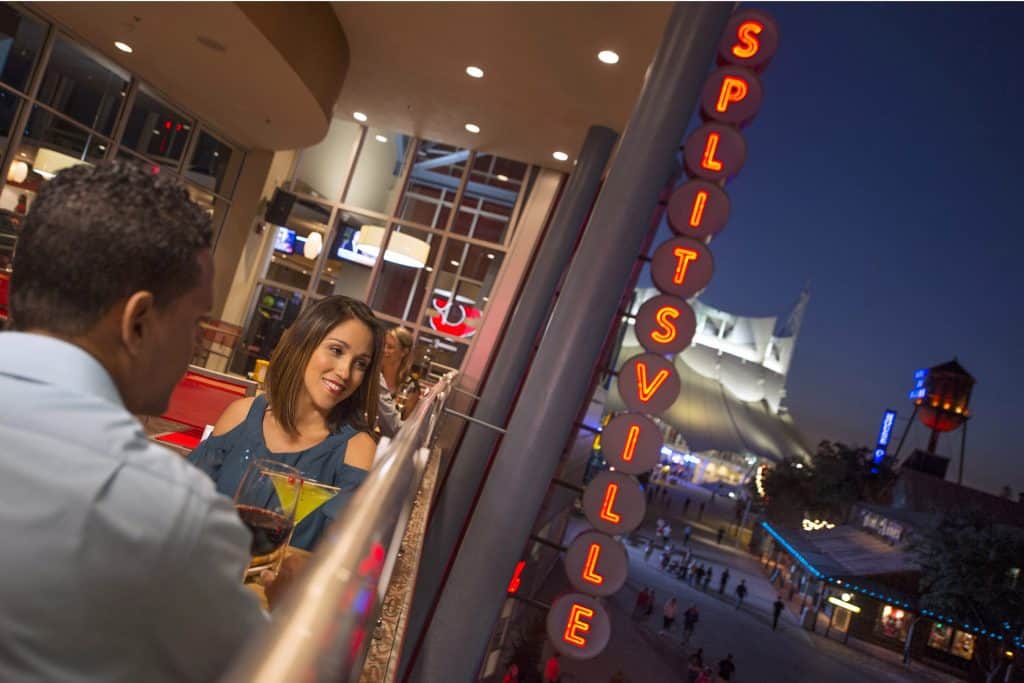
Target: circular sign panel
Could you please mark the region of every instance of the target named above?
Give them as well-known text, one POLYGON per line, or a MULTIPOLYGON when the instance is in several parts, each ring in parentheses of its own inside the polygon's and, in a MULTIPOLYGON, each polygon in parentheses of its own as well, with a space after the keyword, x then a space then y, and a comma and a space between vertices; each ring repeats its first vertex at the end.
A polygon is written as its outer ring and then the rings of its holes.
POLYGON ((662 355, 678 353, 689 346, 696 331, 696 317, 692 308, 683 300, 673 296, 661 295, 648 300, 640 308, 637 314, 634 331, 642 346, 648 351, 662 355))
POLYGON ((639 474, 648 471, 658 464, 663 443, 661 431, 653 421, 638 413, 625 413, 614 418, 604 429, 601 434, 601 447, 602 455, 609 465, 619 471, 629 474, 639 474))
POLYGON ((567 548, 564 562, 568 578, 573 587, 583 593, 600 596, 608 596, 618 591, 625 582, 628 575, 628 554, 623 544, 610 536, 593 530, 589 530, 580 534, 567 548))
POLYGON ((705 288, 711 280, 714 269, 713 257, 709 248, 702 242, 690 238, 676 237, 663 243, 656 249, 650 265, 652 278, 657 288, 664 294, 683 299, 691 297, 705 288))
POLYGON ((684 144, 684 157, 687 169, 691 175, 705 179, 715 181, 734 177, 744 165, 746 156, 746 144, 741 134, 734 128, 725 124, 714 122, 709 122, 692 132, 684 144))
POLYGON ((672 362, 657 354, 645 353, 634 356, 627 360, 620 369, 617 378, 617 386, 622 399, 629 411, 650 414, 659 414, 671 406, 678 396, 681 384, 678 373, 672 362))
POLYGON ((725 225, 729 217, 731 205, 727 194, 721 187, 705 180, 692 179, 688 181, 674 190, 669 199, 667 208, 668 220, 672 229, 679 235, 700 239, 717 234, 725 225))
POLYGON ((556 651, 567 657, 581 660, 593 658, 602 652, 610 639, 611 631, 610 621, 607 612, 596 598, 580 594, 570 593, 558 598, 552 605, 546 618, 546 629, 549 640, 556 651))
POLYGON ((779 34, 777 25, 773 18, 764 12, 754 9, 745 9, 732 15, 723 34, 718 53, 720 61, 757 70, 763 69, 776 53, 779 42, 779 34))
POLYGON ((735 66, 724 66, 713 72, 705 82, 701 97, 702 110, 707 118, 729 124, 740 125, 752 120, 759 110, 763 100, 763 88, 757 76, 747 69, 735 66))
POLYGON ((620 472, 604 471, 597 475, 585 489, 582 498, 584 513, 587 519, 594 528, 607 534, 616 535, 628 533, 636 529, 643 520, 646 507, 644 494, 638 482, 634 477, 620 472))

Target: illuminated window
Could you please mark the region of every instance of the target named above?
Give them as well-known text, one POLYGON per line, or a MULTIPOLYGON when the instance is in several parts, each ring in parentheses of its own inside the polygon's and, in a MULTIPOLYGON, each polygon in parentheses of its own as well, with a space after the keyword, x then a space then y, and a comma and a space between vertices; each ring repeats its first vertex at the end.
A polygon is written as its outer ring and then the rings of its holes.
POLYGON ((881 636, 897 640, 901 642, 905 640, 909 626, 908 615, 904 610, 890 605, 884 605, 874 628, 875 633, 881 636))
POLYGON ((972 659, 975 647, 976 638, 974 635, 961 631, 956 631, 953 640, 952 647, 950 651, 953 655, 968 660, 972 659))
POLYGON ((951 642, 954 629, 949 624, 934 623, 929 634, 927 644, 930 647, 944 651, 948 651, 951 642))

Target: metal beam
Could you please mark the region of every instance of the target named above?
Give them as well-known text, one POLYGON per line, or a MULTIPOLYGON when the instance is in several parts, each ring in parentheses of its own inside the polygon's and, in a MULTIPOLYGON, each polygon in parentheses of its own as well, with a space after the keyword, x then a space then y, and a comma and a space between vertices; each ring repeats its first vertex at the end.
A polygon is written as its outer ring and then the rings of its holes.
POLYGON ((591 376, 647 232, 636 227, 646 224, 656 208, 659 195, 675 169, 677 151, 733 6, 726 3, 679 3, 674 8, 611 169, 570 269, 518 401, 436 608, 409 680, 419 683, 474 680, 506 595, 506 586, 526 542, 590 384, 591 376))

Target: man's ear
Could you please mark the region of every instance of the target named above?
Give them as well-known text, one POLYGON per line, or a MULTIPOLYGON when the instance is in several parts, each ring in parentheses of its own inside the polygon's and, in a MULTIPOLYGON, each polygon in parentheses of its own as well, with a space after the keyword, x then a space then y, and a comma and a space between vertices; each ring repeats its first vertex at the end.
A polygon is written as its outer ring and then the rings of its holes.
POLYGON ((157 333, 154 326, 155 318, 155 304, 153 294, 148 291, 142 290, 131 295, 124 305, 120 323, 120 332, 121 342, 131 356, 138 356, 144 343, 148 338, 157 333))

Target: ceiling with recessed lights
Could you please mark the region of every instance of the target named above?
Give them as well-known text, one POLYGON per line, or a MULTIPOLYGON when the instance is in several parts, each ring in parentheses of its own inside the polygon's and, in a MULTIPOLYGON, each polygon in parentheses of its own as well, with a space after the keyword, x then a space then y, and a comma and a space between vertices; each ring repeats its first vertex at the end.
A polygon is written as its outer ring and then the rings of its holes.
POLYGON ((672 3, 614 2, 602 3, 516 2, 410 3, 334 2, 333 6, 348 40, 351 63, 335 109, 336 116, 350 119, 355 110, 366 114, 369 127, 402 132, 476 148, 526 162, 569 170, 590 125, 602 124, 621 132, 626 124, 670 12, 672 3), (617 65, 602 63, 597 55, 607 49, 620 56, 617 65), (466 70, 471 65, 484 70, 483 78, 470 77, 466 70), (569 158, 562 163, 551 156, 557 150, 565 151, 569 158), (467 123, 479 126, 479 134, 467 130, 467 123))

